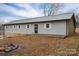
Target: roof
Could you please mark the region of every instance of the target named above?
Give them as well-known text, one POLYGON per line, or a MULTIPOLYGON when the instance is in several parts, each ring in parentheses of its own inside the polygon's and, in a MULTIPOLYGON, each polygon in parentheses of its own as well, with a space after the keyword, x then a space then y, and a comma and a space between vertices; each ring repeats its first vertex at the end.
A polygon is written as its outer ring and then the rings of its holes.
POLYGON ((66 13, 62 14, 56 15, 47 16, 39 17, 27 19, 17 20, 6 23, 6 25, 9 24, 15 24, 24 23, 28 23, 39 22, 52 21, 65 20, 70 19, 72 17, 73 13, 66 13))

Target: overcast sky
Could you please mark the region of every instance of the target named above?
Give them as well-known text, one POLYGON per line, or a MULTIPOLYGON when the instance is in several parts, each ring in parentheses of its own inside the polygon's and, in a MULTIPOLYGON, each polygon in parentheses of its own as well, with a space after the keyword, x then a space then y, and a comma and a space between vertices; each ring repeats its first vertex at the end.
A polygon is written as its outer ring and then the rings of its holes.
MULTIPOLYGON (((29 4, 25 3, 27 4, 22 3, 24 4, 19 3, 19 4, 14 3, 4 4, 0 3, 0 21, 3 21, 8 22, 9 21, 22 19, 29 18, 38 17, 43 16, 43 8, 38 6, 41 4, 29 4)), ((60 9, 57 13, 57 14, 62 13, 69 12, 73 12, 74 9, 75 13, 77 13, 78 15, 79 11, 79 4, 67 4, 69 3, 65 4, 63 8, 60 9), (75 11, 75 9, 76 9, 76 10, 75 11)))

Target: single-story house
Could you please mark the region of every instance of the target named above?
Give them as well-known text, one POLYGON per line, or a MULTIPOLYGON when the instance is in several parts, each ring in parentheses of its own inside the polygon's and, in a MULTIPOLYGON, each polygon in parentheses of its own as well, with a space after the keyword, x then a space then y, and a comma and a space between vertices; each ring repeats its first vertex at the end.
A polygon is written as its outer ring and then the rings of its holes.
POLYGON ((75 23, 76 23, 74 14, 72 13, 62 13, 64 14, 54 15, 48 16, 44 16, 40 17, 27 19, 19 20, 12 21, 5 24, 4 23, 5 31, 5 36, 7 34, 8 35, 10 33, 25 34, 34 34, 49 35, 53 35, 51 36, 56 35, 61 36, 65 36, 65 37, 74 33, 75 33, 75 29, 76 27, 75 23))

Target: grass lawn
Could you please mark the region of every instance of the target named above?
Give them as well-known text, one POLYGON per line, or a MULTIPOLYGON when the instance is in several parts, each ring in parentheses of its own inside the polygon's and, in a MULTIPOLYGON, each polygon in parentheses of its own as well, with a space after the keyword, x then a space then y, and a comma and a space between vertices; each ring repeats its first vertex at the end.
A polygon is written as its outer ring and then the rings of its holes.
POLYGON ((31 36, 27 35, 20 35, 13 37, 8 37, 3 40, 0 40, 0 46, 2 46, 7 45, 12 43, 15 44, 19 45, 19 48, 15 50, 10 52, 11 53, 7 53, 10 55, 25 56, 50 56, 57 55, 55 56, 62 55, 60 56, 66 55, 64 56, 69 55, 79 55, 79 35, 78 30, 77 28, 76 34, 75 34, 72 36, 70 36, 64 39, 65 38, 59 38, 47 37, 43 36, 45 37, 42 36, 38 36, 34 35, 36 36, 29 35, 31 36))

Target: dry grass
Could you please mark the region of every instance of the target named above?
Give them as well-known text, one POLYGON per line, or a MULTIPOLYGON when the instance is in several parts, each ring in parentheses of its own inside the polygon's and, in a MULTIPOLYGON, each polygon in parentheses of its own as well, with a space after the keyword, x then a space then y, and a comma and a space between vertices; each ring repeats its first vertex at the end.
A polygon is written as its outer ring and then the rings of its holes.
POLYGON ((19 45, 19 49, 15 50, 9 53, 12 53, 12 55, 16 55, 23 56, 21 55, 25 56, 29 55, 30 57, 30 55, 34 56, 38 56, 39 54, 39 56, 44 55, 44 56, 48 55, 52 56, 50 55, 57 55, 55 56, 60 55, 79 55, 79 35, 78 30, 77 28, 77 33, 72 36, 65 38, 66 39, 61 38, 57 38, 47 37, 39 36, 35 36, 21 35, 13 37, 8 37, 4 40, 0 40, 0 46, 2 46, 10 44, 10 43, 17 44, 19 45))

